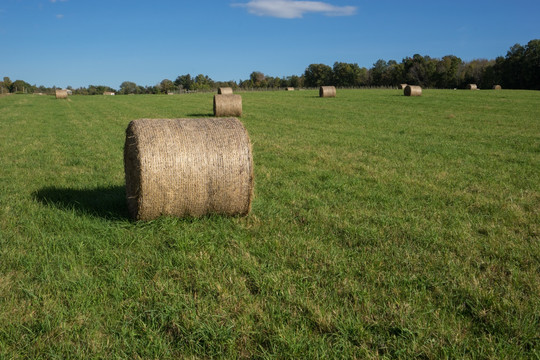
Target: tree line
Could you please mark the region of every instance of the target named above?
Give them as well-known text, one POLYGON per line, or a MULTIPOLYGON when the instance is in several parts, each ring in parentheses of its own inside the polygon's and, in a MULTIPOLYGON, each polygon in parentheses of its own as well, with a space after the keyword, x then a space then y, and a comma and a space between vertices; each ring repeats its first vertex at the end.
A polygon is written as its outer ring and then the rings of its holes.
MULTIPOLYGON (((200 74, 193 77, 189 74, 181 75, 174 80, 165 79, 153 86, 142 86, 130 81, 122 82, 118 90, 102 85, 92 85, 75 89, 67 87, 74 94, 89 95, 102 94, 107 91, 122 94, 161 94, 175 92, 210 91, 220 87, 231 87, 235 89, 266 89, 292 87, 318 87, 324 85, 333 85, 339 87, 392 87, 404 83, 417 85, 430 88, 463 88, 468 84, 477 84, 479 88, 491 88, 495 83, 507 89, 525 89, 540 90, 540 39, 530 40, 526 46, 518 44, 511 47, 505 56, 498 57, 494 60, 480 59, 465 61, 453 55, 448 55, 441 58, 434 58, 417 54, 405 58, 399 63, 393 59, 388 61, 381 59, 376 61, 370 69, 362 67, 355 63, 335 62, 332 67, 325 64, 310 64, 302 75, 293 75, 281 78, 269 76, 254 70, 246 80, 234 81, 215 81, 206 75, 200 74)), ((11 81, 7 76, 0 83, 0 93, 54 93, 56 88, 32 85, 22 80, 11 81)))

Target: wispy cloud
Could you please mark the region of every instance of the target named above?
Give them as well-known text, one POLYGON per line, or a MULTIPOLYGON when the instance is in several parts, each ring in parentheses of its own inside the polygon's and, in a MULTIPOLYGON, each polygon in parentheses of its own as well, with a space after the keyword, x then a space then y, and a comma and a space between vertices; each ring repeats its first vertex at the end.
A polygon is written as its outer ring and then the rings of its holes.
POLYGON ((305 13, 321 13, 327 16, 348 16, 356 13, 356 7, 352 6, 335 6, 324 2, 316 1, 273 0, 252 0, 247 3, 235 3, 230 6, 247 8, 248 12, 255 15, 290 19, 297 18, 302 18, 305 13))
POLYGON ((50 0, 51 3, 61 2, 65 2, 69 0, 50 0))
POLYGON ((61 19, 65 17, 64 16, 63 14, 57 14, 56 17, 57 19, 61 19))

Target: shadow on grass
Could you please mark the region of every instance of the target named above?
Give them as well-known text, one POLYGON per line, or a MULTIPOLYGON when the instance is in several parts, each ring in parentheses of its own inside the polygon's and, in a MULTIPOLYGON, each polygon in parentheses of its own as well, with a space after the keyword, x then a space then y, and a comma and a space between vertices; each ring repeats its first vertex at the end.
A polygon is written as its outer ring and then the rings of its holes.
POLYGON ((130 219, 127 208, 125 190, 125 186, 113 186, 109 187, 100 187, 93 189, 78 189, 54 187, 46 187, 33 193, 33 197, 42 204, 51 205, 63 210, 74 210, 80 214, 93 216, 111 220, 126 220, 130 219))
POLYGON ((211 118, 215 117, 213 113, 192 113, 187 115, 188 117, 201 118, 207 118, 211 117, 211 118))

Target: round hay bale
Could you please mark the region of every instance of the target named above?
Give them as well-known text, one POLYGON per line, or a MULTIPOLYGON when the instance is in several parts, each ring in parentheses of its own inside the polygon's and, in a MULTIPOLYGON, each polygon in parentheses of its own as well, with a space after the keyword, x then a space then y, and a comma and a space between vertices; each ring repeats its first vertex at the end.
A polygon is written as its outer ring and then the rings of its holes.
POLYGON ((404 89, 404 95, 407 96, 421 96, 422 94, 422 88, 419 86, 406 85, 404 89))
POLYGON ((242 123, 237 118, 205 118, 203 119, 141 119, 131 121, 127 128, 124 152, 124 161, 127 202, 130 215, 137 220, 151 220, 163 215, 179 217, 192 216, 196 217, 210 214, 235 215, 246 215, 250 212, 254 183, 252 151, 248 134, 242 123))
POLYGON ((494 85, 493 88, 495 90, 501 90, 502 89, 501 85, 494 85))
POLYGON ((478 89, 476 84, 469 84, 465 87, 469 90, 476 90, 478 89))
POLYGON ((64 99, 68 98, 68 94, 67 90, 64 90, 56 89, 56 98, 59 99, 64 99))
POLYGON ((288 87, 287 86, 286 91, 293 91, 296 89, 293 87, 288 87))
POLYGON ((336 90, 335 86, 321 86, 319 92, 319 96, 322 97, 335 97, 336 95, 336 90))
POLYGON ((225 117, 229 116, 240 117, 242 116, 242 99, 240 95, 230 94, 220 95, 222 94, 214 95, 213 105, 214 115, 217 117, 225 117))
POLYGON ((230 87, 222 87, 218 88, 218 94, 233 94, 233 89, 230 87))
POLYGON ((406 84, 399 84, 398 87, 398 89, 402 90, 408 85, 406 84))

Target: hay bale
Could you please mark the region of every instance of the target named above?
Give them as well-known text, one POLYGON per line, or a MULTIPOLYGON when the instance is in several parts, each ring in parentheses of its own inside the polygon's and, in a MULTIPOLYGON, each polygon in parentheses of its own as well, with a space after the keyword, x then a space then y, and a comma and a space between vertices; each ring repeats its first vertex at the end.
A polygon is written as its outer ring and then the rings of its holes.
POLYGON ((68 94, 67 90, 64 90, 56 89, 56 98, 59 99, 64 99, 68 98, 68 94))
POLYGON ((296 89, 293 87, 288 87, 287 86, 286 91, 293 91, 296 89))
POLYGON ((398 89, 402 90, 408 85, 406 84, 399 84, 398 87, 398 89))
POLYGON ((336 95, 336 90, 335 86, 321 86, 319 90, 319 96, 322 97, 335 97, 336 95))
POLYGON ((233 89, 230 87, 221 87, 219 88, 218 89, 218 94, 224 94, 222 95, 229 94, 233 94, 233 89))
POLYGON ((218 94, 214 96, 213 105, 214 115, 218 117, 225 117, 229 116, 240 117, 242 116, 242 99, 240 95, 230 94, 218 94))
POLYGON ((422 94, 422 88, 419 86, 406 85, 404 89, 404 95, 407 96, 421 96, 422 94))
POLYGON ((476 84, 469 84, 465 87, 469 90, 476 90, 478 89, 476 84))
POLYGON ((501 85, 494 85, 493 88, 495 90, 501 90, 502 89, 501 85))
POLYGON ((237 118, 205 118, 203 119, 141 119, 131 121, 127 128, 124 152, 124 161, 127 202, 130 215, 137 220, 151 220, 163 215, 179 217, 192 216, 202 216, 207 214, 246 215, 250 212, 254 183, 252 151, 248 134, 242 123, 237 118))

